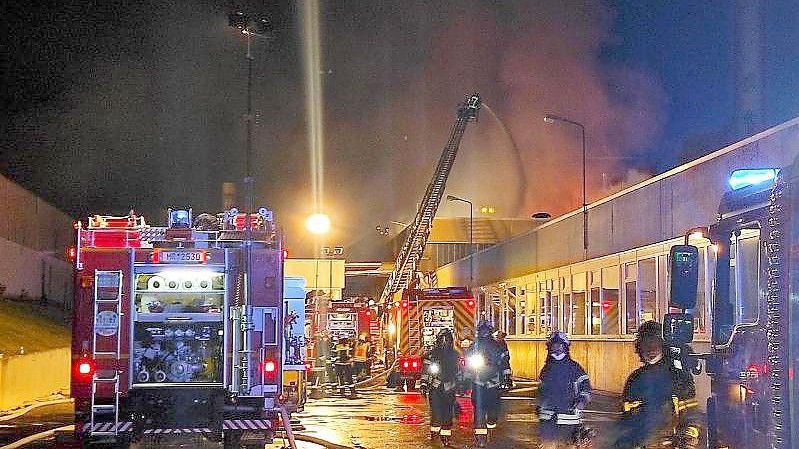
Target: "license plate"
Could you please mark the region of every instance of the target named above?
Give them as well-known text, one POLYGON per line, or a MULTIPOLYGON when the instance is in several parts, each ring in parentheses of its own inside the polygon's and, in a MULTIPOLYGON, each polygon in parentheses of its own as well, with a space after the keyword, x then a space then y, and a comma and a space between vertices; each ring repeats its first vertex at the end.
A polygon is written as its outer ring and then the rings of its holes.
POLYGON ((204 263, 206 259, 205 251, 160 251, 158 254, 158 263, 204 263))

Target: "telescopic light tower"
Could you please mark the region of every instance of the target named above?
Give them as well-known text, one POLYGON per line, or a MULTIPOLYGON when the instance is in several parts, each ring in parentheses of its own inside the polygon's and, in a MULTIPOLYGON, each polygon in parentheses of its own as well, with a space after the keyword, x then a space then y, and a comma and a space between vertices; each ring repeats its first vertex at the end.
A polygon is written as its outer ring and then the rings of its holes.
MULTIPOLYGON (((246 107, 246 114, 244 118, 246 125, 246 142, 244 186, 245 190, 245 205, 244 209, 245 221, 244 255, 243 267, 246 274, 244 285, 245 306, 242 311, 243 318, 243 327, 249 326, 251 319, 249 305, 252 299, 252 289, 250 272, 252 265, 252 230, 251 215, 254 209, 254 180, 251 173, 252 159, 252 127, 253 123, 252 102, 252 89, 253 57, 251 49, 252 36, 268 39, 268 21, 264 19, 256 19, 242 12, 236 12, 228 15, 230 26, 240 30, 242 34, 246 36, 247 84, 246 107)), ((249 385, 242 385, 243 393, 248 393, 249 385)), ((249 357, 246 353, 247 344, 245 343, 244 357, 249 357)))

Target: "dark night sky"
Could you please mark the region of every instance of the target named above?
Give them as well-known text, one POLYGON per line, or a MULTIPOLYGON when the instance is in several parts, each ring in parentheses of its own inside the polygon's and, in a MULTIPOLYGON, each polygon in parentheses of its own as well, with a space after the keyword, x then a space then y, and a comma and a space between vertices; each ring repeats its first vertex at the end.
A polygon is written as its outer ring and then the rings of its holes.
MULTIPOLYGON (((550 2, 472 0, 387 2, 371 0, 323 1, 322 21, 323 81, 325 85, 325 199, 337 228, 331 239, 348 247, 380 245, 374 225, 410 218, 449 132, 456 104, 473 91, 479 91, 501 123, 484 108, 479 123, 469 128, 447 191, 497 206, 501 215, 523 217, 538 209, 560 214, 579 205, 578 143, 574 130, 542 123, 543 112, 558 113, 585 123, 592 158, 588 175, 591 197, 648 173, 658 172, 742 137, 735 132, 734 2, 672 2, 629 0, 578 2, 550 2)), ((309 243, 300 225, 311 207, 297 2, 233 2, 204 0, 66 1, 3 3, 3 102, 0 171, 71 214, 124 213, 133 206, 158 225, 163 208, 189 205, 202 212, 221 209, 221 182, 240 180, 243 169, 246 66, 242 36, 227 26, 226 13, 238 7, 270 17, 277 37, 272 42, 256 41, 254 48, 255 163, 258 203, 274 207, 299 255, 309 243)), ((799 11, 794 0, 762 1, 764 128, 799 115, 799 27, 799 11)), ((456 205, 443 205, 441 215, 464 215, 456 205)))

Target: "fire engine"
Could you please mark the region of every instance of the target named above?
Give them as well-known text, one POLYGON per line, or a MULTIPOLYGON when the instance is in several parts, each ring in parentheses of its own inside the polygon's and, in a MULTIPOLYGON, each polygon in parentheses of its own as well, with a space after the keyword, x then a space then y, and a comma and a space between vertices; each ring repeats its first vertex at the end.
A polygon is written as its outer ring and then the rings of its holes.
MULTIPOLYGON (((719 221, 702 231, 712 242, 716 259, 712 313, 712 346, 709 354, 687 354, 686 359, 696 369, 696 359, 705 359, 705 369, 711 380, 711 396, 708 400, 707 447, 714 449, 772 448, 783 449, 799 447, 799 377, 793 375, 799 368, 799 257, 799 159, 790 167, 782 170, 774 169, 740 170, 733 172, 729 180, 732 190, 724 195, 719 208, 719 221)), ((683 310, 665 316, 664 337, 674 348, 690 342, 693 334, 693 317, 690 311, 694 306, 697 284, 697 248, 688 244, 672 248, 672 306, 683 310)))
POLYGON ((262 207, 257 213, 243 214, 234 208, 219 214, 192 215, 192 210, 168 210, 168 225, 160 227, 146 225, 144 218, 132 212, 126 216, 93 215, 87 223, 77 222, 74 254, 75 274, 71 390, 75 403, 75 432, 57 438, 62 448, 111 441, 117 448, 152 438, 200 438, 224 442, 225 448, 258 447, 271 440, 280 421, 288 418, 283 402, 283 373, 285 358, 285 314, 283 294, 283 252, 281 236, 270 211, 262 207))
POLYGON ((449 287, 445 288, 411 289, 404 291, 401 301, 394 303, 392 319, 398 345, 397 373, 402 381, 408 388, 412 388, 421 375, 422 357, 425 352, 433 348, 438 334, 442 329, 449 329, 458 343, 466 339, 474 340, 475 310, 475 301, 466 287, 449 287))
POLYGON ((366 336, 373 350, 379 351, 382 344, 380 330, 375 311, 369 304, 369 297, 347 298, 340 301, 329 301, 325 298, 318 298, 308 304, 306 317, 311 325, 312 331, 315 337, 313 343, 307 346, 308 368, 315 373, 314 379, 317 383, 327 376, 329 382, 333 382, 333 376, 328 375, 332 368, 330 367, 332 342, 342 338, 347 338, 353 345, 359 337, 366 336))

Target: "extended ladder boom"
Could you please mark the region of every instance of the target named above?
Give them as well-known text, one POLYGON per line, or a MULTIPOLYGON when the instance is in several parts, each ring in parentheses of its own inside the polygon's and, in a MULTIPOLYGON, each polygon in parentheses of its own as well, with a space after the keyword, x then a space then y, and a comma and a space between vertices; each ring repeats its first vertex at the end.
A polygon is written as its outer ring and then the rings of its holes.
POLYGON ((449 139, 442 153, 431 181, 427 187, 426 191, 417 211, 416 217, 409 227, 407 238, 396 259, 395 266, 381 295, 381 303, 385 303, 391 300, 392 295, 398 291, 407 287, 415 271, 424 251, 430 233, 432 222, 435 216, 445 190, 447 180, 452 168, 462 137, 469 122, 476 119, 481 103, 479 95, 475 93, 459 106, 455 123, 449 139))

